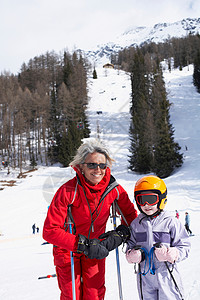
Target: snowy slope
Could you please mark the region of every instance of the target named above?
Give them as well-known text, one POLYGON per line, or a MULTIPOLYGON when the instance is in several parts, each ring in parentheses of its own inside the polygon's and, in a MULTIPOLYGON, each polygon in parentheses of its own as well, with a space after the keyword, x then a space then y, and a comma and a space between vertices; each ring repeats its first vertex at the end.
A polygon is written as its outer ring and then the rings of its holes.
MULTIPOLYGON (((56 278, 37 280, 39 276, 55 273, 53 262, 51 245, 42 245, 43 241, 41 235, 42 227, 50 201, 57 188, 64 182, 73 176, 71 169, 55 166, 47 168, 40 167, 36 172, 28 173, 25 179, 17 179, 15 174, 6 175, 6 170, 0 170, 0 180, 16 179, 15 187, 5 187, 0 192, 0 233, 0 263, 1 267, 0 278, 0 299, 9 300, 41 300, 45 299, 52 300, 59 299, 59 291, 56 278), (35 222, 40 228, 40 234, 32 235, 31 226, 35 222)), ((165 207, 173 213, 177 208, 180 213, 180 218, 183 223, 186 209, 191 215, 191 228, 196 235, 191 238, 192 246, 190 257, 180 264, 187 299, 200 300, 200 281, 199 277, 200 267, 197 262, 200 252, 199 229, 200 205, 200 159, 199 150, 200 98, 192 84, 192 66, 189 70, 185 68, 182 72, 175 70, 170 73, 166 71, 164 75, 169 94, 169 98, 172 103, 171 112, 171 120, 175 128, 175 140, 181 145, 185 160, 184 165, 171 176, 165 180, 168 188, 168 203, 165 207), (184 146, 188 146, 187 152, 184 146)), ((89 79, 89 86, 90 100, 88 111, 92 137, 99 137, 107 143, 116 161, 113 167, 112 173, 128 192, 131 199, 133 199, 133 188, 136 181, 141 176, 131 173, 128 169, 127 161, 129 144, 128 133, 130 117, 129 113, 130 87, 129 75, 117 70, 106 70, 102 68, 97 68, 97 80, 89 79), (102 114, 97 114, 97 111, 102 111, 102 114)), ((133 270, 133 266, 128 264, 120 247, 120 258, 124 299, 131 299, 138 300, 136 288, 136 280, 133 270)), ((106 284, 107 289, 106 300, 119 299, 116 271, 115 251, 112 251, 107 259, 106 284)), ((113 228, 110 220, 107 228, 113 228)))

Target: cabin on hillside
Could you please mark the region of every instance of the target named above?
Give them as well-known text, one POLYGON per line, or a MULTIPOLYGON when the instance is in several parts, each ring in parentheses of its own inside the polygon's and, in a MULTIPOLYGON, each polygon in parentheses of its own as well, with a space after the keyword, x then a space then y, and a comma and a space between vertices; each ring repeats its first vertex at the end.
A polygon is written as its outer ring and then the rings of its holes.
POLYGON ((114 69, 114 65, 110 63, 106 63, 108 64, 103 65, 103 68, 107 68, 114 69))

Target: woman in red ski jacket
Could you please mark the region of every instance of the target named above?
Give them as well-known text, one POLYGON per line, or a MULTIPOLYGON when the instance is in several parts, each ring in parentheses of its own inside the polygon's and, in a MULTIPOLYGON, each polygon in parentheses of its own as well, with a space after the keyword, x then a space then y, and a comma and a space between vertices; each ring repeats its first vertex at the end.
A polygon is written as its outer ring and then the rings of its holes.
POLYGON ((117 183, 110 170, 113 161, 106 147, 98 140, 90 140, 80 146, 74 159, 70 164, 76 172, 76 176, 67 182, 59 188, 54 197, 48 211, 43 230, 43 238, 48 242, 54 245, 53 250, 54 259, 59 287, 61 291, 60 300, 73 300, 72 291, 71 264, 70 250, 73 252, 75 276, 75 288, 77 300, 103 300, 105 295, 105 257, 108 256, 109 252, 117 247, 125 241, 129 235, 129 230, 124 221, 114 230, 105 233, 106 225, 110 212, 110 208, 115 199, 117 199, 117 206, 126 221, 128 225, 136 218, 137 212, 130 200, 125 190, 117 183), (68 222, 69 216, 73 222, 73 234, 70 234, 68 222))

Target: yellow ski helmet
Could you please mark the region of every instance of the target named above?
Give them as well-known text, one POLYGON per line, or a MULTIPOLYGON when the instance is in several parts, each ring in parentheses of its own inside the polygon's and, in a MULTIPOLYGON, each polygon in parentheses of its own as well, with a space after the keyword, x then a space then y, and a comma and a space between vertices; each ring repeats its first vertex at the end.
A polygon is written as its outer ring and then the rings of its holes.
MULTIPOLYGON (((163 180, 156 176, 150 175, 149 176, 145 176, 141 178, 136 182, 134 190, 134 193, 135 201, 137 196, 143 192, 151 191, 152 192, 158 194, 159 200, 157 204, 157 208, 160 210, 163 210, 166 204, 167 200, 167 189, 165 184, 163 180)), ((141 211, 140 205, 136 202, 138 209, 141 211)))

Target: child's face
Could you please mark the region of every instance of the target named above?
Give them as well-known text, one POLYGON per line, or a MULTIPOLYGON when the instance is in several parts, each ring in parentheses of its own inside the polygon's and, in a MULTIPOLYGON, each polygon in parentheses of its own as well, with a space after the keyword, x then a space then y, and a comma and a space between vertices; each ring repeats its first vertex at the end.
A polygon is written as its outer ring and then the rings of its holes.
POLYGON ((148 205, 147 202, 144 206, 140 206, 141 209, 145 214, 150 216, 157 212, 158 208, 157 209, 157 204, 153 205, 148 205))

